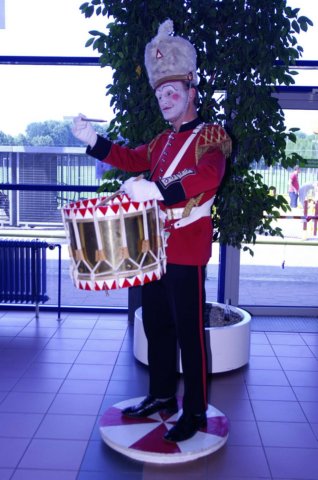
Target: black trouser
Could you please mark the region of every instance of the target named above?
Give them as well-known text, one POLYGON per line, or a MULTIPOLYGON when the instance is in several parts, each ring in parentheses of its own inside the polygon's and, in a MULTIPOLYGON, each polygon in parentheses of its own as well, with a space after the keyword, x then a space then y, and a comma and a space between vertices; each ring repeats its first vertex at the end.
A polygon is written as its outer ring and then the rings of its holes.
POLYGON ((165 398, 175 395, 177 387, 177 342, 178 340, 181 352, 184 386, 183 411, 187 413, 201 413, 206 410, 207 402, 207 361, 204 328, 204 314, 205 292, 204 288, 205 266, 188 266, 168 264, 166 274, 158 281, 146 284, 142 288, 142 305, 144 329, 148 342, 148 356, 150 383, 149 393, 157 398, 165 398))

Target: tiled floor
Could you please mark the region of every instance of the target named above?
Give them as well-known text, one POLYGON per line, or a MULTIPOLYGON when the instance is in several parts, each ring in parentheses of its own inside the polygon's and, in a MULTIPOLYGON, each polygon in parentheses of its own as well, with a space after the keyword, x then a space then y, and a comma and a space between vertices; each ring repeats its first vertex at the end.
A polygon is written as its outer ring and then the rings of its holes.
POLYGON ((141 396, 147 392, 147 368, 134 360, 132 352, 133 327, 127 324, 127 315, 62 313, 62 320, 59 324, 54 313, 41 313, 39 321, 35 320, 33 312, 0 311, 0 480, 164 480, 172 478, 183 480, 228 479, 261 480, 311 480, 318 479, 318 333, 252 331, 251 357, 249 365, 231 373, 214 375, 210 380, 210 403, 226 414, 230 421, 230 437, 222 449, 209 456, 190 463, 173 466, 161 466, 141 463, 127 458, 113 451, 101 441, 98 428, 99 418, 108 406, 131 397, 141 396))

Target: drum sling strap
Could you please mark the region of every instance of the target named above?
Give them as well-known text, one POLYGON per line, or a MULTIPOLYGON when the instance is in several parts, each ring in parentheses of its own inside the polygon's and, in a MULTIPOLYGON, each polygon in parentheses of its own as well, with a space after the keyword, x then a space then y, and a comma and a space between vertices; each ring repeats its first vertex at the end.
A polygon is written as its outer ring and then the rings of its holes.
MULTIPOLYGON (((187 217, 182 218, 174 224, 174 228, 180 228, 190 224, 197 220, 203 216, 209 216, 211 207, 213 204, 215 196, 206 202, 198 207, 194 207, 190 213, 187 217)), ((194 129, 192 133, 188 138, 162 177, 165 178, 171 176, 174 171, 195 137, 200 132, 204 125, 204 123, 201 123, 194 129)))

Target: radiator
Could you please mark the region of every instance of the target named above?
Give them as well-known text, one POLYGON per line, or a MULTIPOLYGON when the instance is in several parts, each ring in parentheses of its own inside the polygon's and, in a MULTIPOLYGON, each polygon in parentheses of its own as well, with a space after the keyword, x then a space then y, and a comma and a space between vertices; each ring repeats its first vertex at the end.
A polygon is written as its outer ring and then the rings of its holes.
POLYGON ((36 305, 46 302, 49 298, 46 291, 46 281, 47 277, 46 272, 46 253, 47 243, 37 240, 16 240, 0 239, 0 303, 32 303, 36 305))

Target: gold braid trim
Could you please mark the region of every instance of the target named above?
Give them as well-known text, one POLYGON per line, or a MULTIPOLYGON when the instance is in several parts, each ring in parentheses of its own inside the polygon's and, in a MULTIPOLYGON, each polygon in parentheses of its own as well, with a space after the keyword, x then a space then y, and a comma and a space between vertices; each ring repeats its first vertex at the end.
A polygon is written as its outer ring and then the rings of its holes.
MULTIPOLYGON (((195 159, 197 164, 199 160, 207 151, 215 149, 220 149, 226 158, 230 156, 232 149, 232 143, 231 139, 224 129, 224 128, 218 125, 213 125, 209 124, 204 126, 199 135, 196 141, 195 150, 195 159)), ((191 198, 186 205, 182 216, 183 218, 189 216, 193 207, 197 206, 203 197, 203 193, 202 193, 196 197, 191 198)))
POLYGON ((189 216, 193 207, 198 206, 198 205, 201 200, 203 196, 203 192, 196 197, 191 198, 186 205, 183 212, 182 217, 183 218, 184 218, 189 216))
POLYGON ((220 149, 226 158, 230 156, 232 149, 232 143, 231 139, 224 129, 224 128, 218 125, 209 125, 205 125, 201 131, 199 137, 196 142, 195 148, 196 164, 205 152, 212 149, 220 149))

